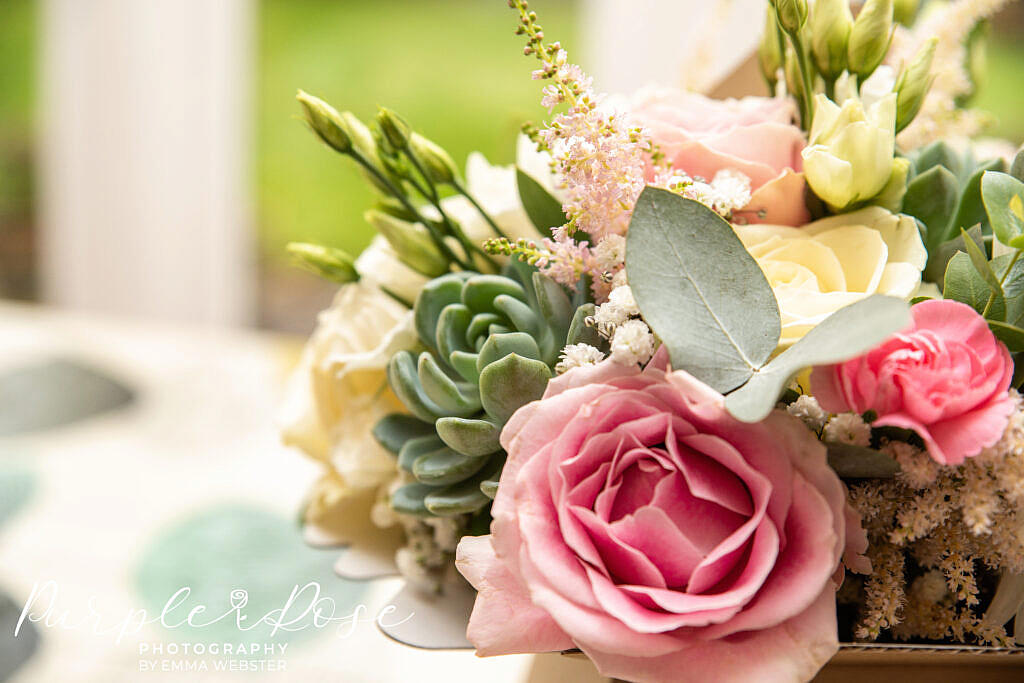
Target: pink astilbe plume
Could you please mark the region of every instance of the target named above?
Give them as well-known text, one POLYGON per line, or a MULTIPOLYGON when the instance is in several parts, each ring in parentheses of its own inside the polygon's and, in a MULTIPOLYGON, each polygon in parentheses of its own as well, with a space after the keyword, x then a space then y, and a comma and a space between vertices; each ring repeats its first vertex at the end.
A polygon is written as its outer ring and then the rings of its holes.
POLYGON ((567 63, 567 55, 558 42, 544 43, 542 30, 525 0, 510 0, 509 5, 519 11, 521 22, 517 32, 527 36, 526 55, 536 55, 542 66, 533 72, 534 79, 551 81, 543 90, 542 104, 551 112, 560 107, 566 107, 534 135, 535 141, 551 153, 553 168, 565 192, 564 209, 569 219, 566 227, 554 231, 552 238, 543 242, 549 256, 539 263, 543 271, 558 282, 573 286, 584 272, 593 277, 595 295, 601 300, 607 293, 609 280, 621 267, 621 263, 609 270, 600 268, 590 250, 607 237, 625 234, 636 201, 645 184, 645 170, 652 154, 652 145, 642 129, 629 125, 626 116, 593 91, 591 79, 576 65, 567 63))

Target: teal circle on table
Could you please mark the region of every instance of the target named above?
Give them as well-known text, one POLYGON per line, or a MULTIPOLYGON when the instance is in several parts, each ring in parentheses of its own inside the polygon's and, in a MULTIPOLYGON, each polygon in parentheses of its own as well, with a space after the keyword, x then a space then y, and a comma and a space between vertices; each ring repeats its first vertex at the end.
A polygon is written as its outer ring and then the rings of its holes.
MULTIPOLYGON (((226 505, 201 512, 160 533, 144 552, 135 581, 150 618, 157 619, 171 601, 174 607, 167 610, 163 625, 178 637, 204 641, 251 642, 255 640, 286 642, 324 632, 344 631, 366 589, 366 584, 342 580, 332 571, 338 550, 315 549, 305 544, 295 522, 284 516, 250 505, 226 505), (315 624, 313 605, 317 596, 321 623, 315 624), (187 597, 179 593, 179 602, 173 604, 172 597, 186 586, 189 590, 187 597), (185 623, 190 611, 201 606, 206 609, 185 623), (275 633, 267 618, 284 626, 275 633), (288 607, 289 598, 297 588, 302 590, 288 607), (336 621, 323 622, 333 614, 336 621)), ((359 609, 361 621, 368 623, 375 616, 359 609)))
POLYGON ((36 476, 28 470, 16 466, 8 467, 0 467, 0 526, 4 523, 31 499, 36 489, 36 476))

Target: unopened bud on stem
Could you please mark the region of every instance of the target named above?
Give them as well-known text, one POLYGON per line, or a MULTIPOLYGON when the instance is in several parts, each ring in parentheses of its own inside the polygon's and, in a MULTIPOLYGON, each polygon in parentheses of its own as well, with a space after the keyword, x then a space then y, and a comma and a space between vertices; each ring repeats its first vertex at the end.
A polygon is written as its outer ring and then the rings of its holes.
POLYGON ((342 116, 330 105, 322 100, 299 89, 296 97, 303 108, 307 122, 315 133, 327 144, 339 152, 348 154, 352 148, 352 140, 342 116))
POLYGON ((938 40, 933 37, 928 40, 920 49, 911 61, 903 70, 898 78, 894 88, 897 92, 897 109, 896 132, 900 132, 910 124, 920 110, 934 77, 930 73, 931 66, 938 40))
POLYGON ((407 122, 394 112, 384 107, 380 107, 377 116, 377 122, 388 143, 396 150, 400 150, 405 149, 409 142, 411 135, 411 129, 407 122))
POLYGON ((847 57, 848 69, 857 75, 861 83, 868 78, 883 60, 888 50, 891 39, 893 24, 893 0, 867 0, 854 22, 850 32, 847 57))
POLYGON ((359 275, 354 266, 354 262, 351 256, 342 250, 308 243, 293 243, 288 244, 286 248, 299 265, 312 272, 328 280, 342 284, 359 281, 359 275))
POLYGON ((846 69, 848 42, 853 21, 847 0, 817 0, 810 18, 811 36, 811 49, 817 68, 826 79, 833 81, 846 69))
POLYGON ((458 168, 448 153, 441 147, 432 141, 414 132, 411 136, 410 143, 410 149, 421 164, 428 180, 434 184, 452 184, 458 176, 458 168))
POLYGON ((404 263, 413 269, 429 277, 437 277, 449 270, 449 261, 441 252, 426 227, 419 223, 408 222, 372 208, 364 213, 365 220, 381 234, 404 263))
POLYGON ((788 34, 797 34, 807 21, 808 13, 807 0, 775 0, 775 6, 779 24, 788 34))

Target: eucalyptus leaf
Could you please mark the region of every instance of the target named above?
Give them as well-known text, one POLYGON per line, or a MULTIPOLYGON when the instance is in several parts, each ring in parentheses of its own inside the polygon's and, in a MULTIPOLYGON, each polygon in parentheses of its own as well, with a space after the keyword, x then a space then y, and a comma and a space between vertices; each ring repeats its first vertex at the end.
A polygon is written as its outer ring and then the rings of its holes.
POLYGON ((1002 295, 1002 288, 1000 282, 990 267, 987 255, 982 247, 977 244, 965 230, 961 229, 961 237, 964 242, 967 254, 976 270, 982 277, 991 290, 998 295, 1002 295))
POLYGON ((985 314, 986 306, 988 309, 987 318, 999 320, 1005 318, 1005 301, 1001 295, 996 294, 991 305, 987 304, 993 294, 992 290, 976 269, 969 256, 963 252, 958 252, 949 262, 944 280, 943 293, 945 298, 955 300, 968 305, 975 309, 979 314, 985 314))
POLYGON ((1010 324, 998 321, 990 320, 988 323, 991 330, 996 337, 1005 344, 1010 351, 1015 353, 1024 351, 1024 329, 1010 324))
POLYGON ((1001 171, 1005 169, 1005 162, 1001 159, 994 159, 983 163, 974 172, 963 187, 955 216, 951 226, 951 230, 980 223, 984 233, 989 226, 989 220, 982 200, 981 189, 981 182, 985 173, 992 171, 1001 171))
MULTIPOLYGON (((963 236, 959 233, 956 237, 941 244, 930 253, 927 266, 923 274, 923 279, 942 285, 949 261, 959 251, 966 253, 967 247, 963 236)), ((984 240, 980 225, 975 225, 966 232, 975 243, 982 244, 984 240)))
POLYGON ((940 245, 953 237, 949 228, 951 218, 956 207, 959 191, 959 186, 955 175, 943 166, 934 166, 913 179, 908 185, 903 204, 903 212, 920 220, 926 226, 925 243, 930 255, 940 245))
POLYGON ((827 446, 829 466, 842 478, 893 478, 900 468, 898 463, 890 456, 876 450, 851 444, 835 443, 829 443, 827 446))
POLYGON ((554 197, 537 181, 527 174, 522 169, 516 168, 516 179, 520 200, 527 215, 540 234, 550 236, 552 228, 563 226, 567 221, 560 202, 554 197))
POLYGON ((781 331, 781 321, 775 297, 762 271, 724 219, 703 204, 648 185, 637 200, 627 237, 626 267, 631 288, 645 320, 668 348, 673 368, 686 371, 723 394, 745 383, 776 349, 781 331))
MULTIPOLYGON (((986 624, 995 627, 1002 627, 1019 612, 1024 605, 1024 574, 1015 573, 1008 571, 1003 571, 995 594, 990 602, 983 619, 986 624)), ((1015 631, 1020 631, 1024 624, 1015 624, 1015 631)))
POLYGON ((893 334, 907 327, 910 322, 910 307, 905 301, 892 297, 874 295, 836 311, 798 341, 755 372, 747 383, 726 397, 725 406, 733 416, 744 422, 758 422, 770 414, 791 378, 806 367, 842 362, 872 348, 893 334))
POLYGON ((996 275, 1000 277, 1003 282, 1002 287, 1006 310, 1003 319, 1006 323, 1020 327, 1024 327, 1024 259, 1014 259, 1015 254, 1005 254, 992 260, 991 266, 996 275), (1008 274, 1006 268, 1010 268, 1008 274))
POLYGON ((981 184, 982 199, 994 234, 1000 242, 1014 248, 1024 248, 1024 183, 1008 174, 989 171, 984 174, 981 184))
POLYGON ((1024 183, 1024 148, 1021 148, 1017 153, 1012 163, 1009 171, 1010 175, 1024 183))

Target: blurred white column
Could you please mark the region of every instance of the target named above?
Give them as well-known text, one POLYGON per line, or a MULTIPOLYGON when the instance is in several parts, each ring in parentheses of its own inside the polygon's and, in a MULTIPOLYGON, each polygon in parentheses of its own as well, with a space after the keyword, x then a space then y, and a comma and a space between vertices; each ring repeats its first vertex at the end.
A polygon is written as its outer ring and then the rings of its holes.
POLYGON ((255 299, 254 222, 250 214, 249 165, 252 113, 250 98, 254 56, 255 2, 246 0, 43 0, 39 111, 40 193, 42 240, 41 276, 45 299, 60 305, 181 320, 234 324, 252 321, 255 299))
POLYGON ((585 22, 585 70, 594 76, 596 88, 605 92, 629 93, 648 83, 677 86, 704 92, 712 91, 744 64, 756 49, 764 23, 766 0, 587 0, 582 4, 585 22))

